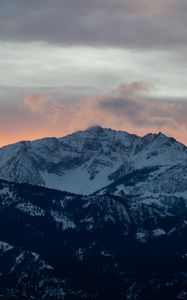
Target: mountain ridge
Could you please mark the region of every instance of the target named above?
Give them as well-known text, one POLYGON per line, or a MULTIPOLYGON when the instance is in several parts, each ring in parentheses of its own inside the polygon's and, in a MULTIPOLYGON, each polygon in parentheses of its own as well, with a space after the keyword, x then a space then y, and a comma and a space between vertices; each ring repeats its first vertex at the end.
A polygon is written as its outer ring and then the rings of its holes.
POLYGON ((55 137, 57 136, 47 136, 35 139, 29 140, 19 140, 16 142, 11 143, 0 146, 0 149, 13 145, 15 145, 19 143, 31 143, 40 141, 44 140, 48 140, 52 139, 56 140, 63 139, 72 135, 87 132, 91 132, 99 130, 105 130, 114 132, 119 133, 125 133, 129 135, 138 137, 139 138, 144 138, 147 136, 159 136, 161 135, 174 140, 186 147, 187 147, 185 144, 173 137, 166 134, 161 131, 155 132, 149 132, 143 135, 139 135, 134 133, 131 133, 127 131, 114 129, 109 127, 103 127, 99 125, 94 125, 89 127, 84 130, 78 130, 71 133, 67 134, 63 136, 55 137))
POLYGON ((173 138, 168 137, 160 132, 157 134, 148 134, 143 137, 121 131, 117 131, 99 126, 95 126, 83 131, 79 131, 61 138, 45 138, 33 141, 23 141, 0 148, 0 178, 20 183, 24 182, 26 183, 35 184, 79 194, 91 194, 111 184, 115 179, 131 173, 133 171, 150 167, 159 167, 160 170, 169 168, 180 163, 186 165, 187 161, 187 147, 173 138))

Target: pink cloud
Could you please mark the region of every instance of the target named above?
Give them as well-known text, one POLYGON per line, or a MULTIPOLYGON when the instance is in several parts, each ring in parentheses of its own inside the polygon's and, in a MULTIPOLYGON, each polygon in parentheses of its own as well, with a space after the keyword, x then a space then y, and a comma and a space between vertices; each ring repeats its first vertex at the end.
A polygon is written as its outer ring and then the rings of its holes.
POLYGON ((159 99, 155 99, 150 96, 149 93, 153 87, 150 83, 139 81, 128 84, 122 84, 110 93, 103 95, 91 96, 70 104, 66 101, 58 101, 47 95, 35 94, 35 93, 27 96, 24 101, 26 107, 36 114, 48 119, 46 126, 52 126, 55 135, 64 134, 72 132, 79 129, 84 129, 89 126, 95 124, 100 124, 103 126, 115 128, 120 130, 124 130, 139 134, 145 134, 148 132, 152 132, 163 131, 167 134, 173 135, 181 140, 186 141, 185 132, 187 125, 186 117, 187 111, 187 102, 179 100, 159 99))
MULTIPOLYGON (((70 102, 62 100, 53 99, 50 95, 39 93, 32 93, 25 97, 22 108, 15 108, 11 121, 5 121, 9 119, 4 117, 4 121, 0 124, 1 144, 11 142, 20 139, 33 139, 45 136, 62 136, 78 130, 84 129, 95 124, 99 124, 105 127, 110 127, 119 130, 123 130, 141 135, 151 132, 156 132, 161 131, 180 140, 187 144, 187 121, 186 117, 187 113, 187 101, 178 99, 156 99, 151 96, 150 91, 153 87, 148 83, 139 81, 121 85, 109 93, 83 98, 78 101, 70 102), (14 114, 18 120, 15 122, 14 114)), ((3 113, 1 109, 2 117, 9 112, 3 113)))
POLYGON ((37 93, 33 93, 28 95, 27 95, 24 100, 24 105, 34 113, 39 115, 47 117, 56 113, 57 110, 59 109, 57 103, 53 100, 51 96, 45 94, 37 93))
POLYGON ((47 96, 37 93, 32 93, 34 94, 27 95, 25 99, 24 98, 24 103, 32 112, 37 113, 42 115, 46 113, 46 105, 50 104, 52 100, 49 96, 45 95, 47 96))

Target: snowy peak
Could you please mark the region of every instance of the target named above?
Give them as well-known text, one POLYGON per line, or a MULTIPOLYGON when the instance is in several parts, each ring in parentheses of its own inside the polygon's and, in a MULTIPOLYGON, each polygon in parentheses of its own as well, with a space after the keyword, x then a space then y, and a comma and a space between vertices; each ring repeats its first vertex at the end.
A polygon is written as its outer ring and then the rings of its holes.
POLYGON ((159 147, 172 147, 179 150, 185 151, 186 147, 181 143, 175 140, 174 138, 170 137, 167 136, 160 132, 158 134, 154 134, 150 133, 142 137, 140 142, 139 145, 142 145, 143 148, 145 148, 145 146, 161 148, 159 147))
POLYGON ((108 129, 105 129, 98 125, 94 125, 96 126, 92 126, 85 130, 85 132, 88 132, 90 134, 97 135, 101 135, 105 131, 108 129))
POLYGON ((101 189, 110 184, 115 180, 127 175, 134 171, 152 167, 157 168, 161 171, 179 164, 187 165, 187 148, 176 140, 161 133, 155 134, 148 134, 141 138, 135 135, 120 131, 104 128, 100 126, 93 126, 84 131, 78 131, 62 138, 46 138, 34 141, 23 141, 15 144, 0 148, 0 178, 7 180, 21 183, 24 182, 31 184, 44 185, 49 187, 76 193, 89 194, 101 189))
POLYGON ((130 135, 135 137, 135 135, 132 135, 126 132, 122 131, 117 131, 110 128, 104 128, 98 125, 96 126, 94 126, 90 127, 84 131, 80 131, 85 135, 85 134, 89 134, 88 135, 91 139, 92 137, 101 138, 101 139, 105 137, 106 138, 110 138, 108 139, 114 138, 118 139, 119 138, 130 136, 130 135))
POLYGON ((144 166, 157 165, 161 164, 172 165, 177 163, 186 162, 187 154, 187 148, 181 143, 177 141, 173 138, 167 136, 161 133, 157 133, 159 134, 148 134, 143 137, 139 142, 136 147, 135 152, 135 159, 137 166, 142 166, 140 165, 144 164, 144 166))

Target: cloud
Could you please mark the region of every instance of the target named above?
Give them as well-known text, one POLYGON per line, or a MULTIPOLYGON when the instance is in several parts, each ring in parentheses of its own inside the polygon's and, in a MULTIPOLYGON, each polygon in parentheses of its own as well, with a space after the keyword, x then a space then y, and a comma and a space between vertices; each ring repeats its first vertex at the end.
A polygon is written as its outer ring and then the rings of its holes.
POLYGON ((186 31, 187 21, 186 14, 187 4, 186 0, 156 0, 118 0, 114 1, 110 0, 96 0, 92 1, 84 0, 67 0, 63 1, 59 0, 34 0, 30 1, 20 0, 8 1, 0 1, 0 39, 11 41, 46 41, 46 42, 73 46, 77 45, 101 47, 105 46, 114 47, 137 48, 165 48, 170 51, 172 47, 187 47, 187 35, 186 31))
POLYGON ((0 138, 3 143, 19 139, 35 138, 48 135, 63 135, 78 129, 83 129, 93 124, 98 123, 107 127, 111 127, 141 134, 151 131, 163 130, 167 133, 187 142, 186 133, 186 116, 187 110, 186 99, 153 97, 152 92, 153 86, 144 81, 133 82, 129 84, 122 84, 108 93, 82 98, 84 95, 95 94, 97 89, 102 91, 122 80, 126 82, 138 77, 155 82, 161 93, 165 94, 186 95, 186 79, 185 74, 187 46, 187 20, 186 16, 187 4, 186 0, 96 0, 92 1, 84 0, 34 0, 30 1, 20 0, 0 1, 0 43, 2 60, 1 65, 2 78, 0 83, 5 86, 5 91, 1 87, 0 96, 0 138), (66 92, 60 85, 68 86, 66 92), (76 86, 81 86, 81 92, 77 90, 76 86), (23 93, 27 95, 22 102, 22 97, 23 93), (24 93, 16 90, 24 88, 24 93), (10 104, 2 103, 2 98, 10 104), (40 92, 29 92, 36 89, 40 92), (82 85, 86 85, 84 93, 82 85), (20 106, 15 103, 24 102, 20 106))
POLYGON ((33 93, 31 94, 26 96, 24 100, 24 104, 33 112, 40 115, 45 116, 46 116, 52 113, 53 114, 55 110, 55 104, 50 96, 39 93, 33 93))
POLYGON ((184 99, 167 99, 153 98, 149 92, 155 87, 148 83, 143 81, 138 81, 128 84, 122 84, 118 87, 109 93, 83 98, 76 102, 60 101, 49 96, 36 93, 27 96, 24 101, 25 108, 37 117, 46 129, 50 128, 50 132, 59 136, 70 133, 77 130, 84 129, 94 124, 99 124, 105 127, 110 127, 115 129, 128 131, 138 134, 143 135, 149 132, 155 132, 162 131, 167 134, 175 137, 184 142, 187 142, 186 134, 187 126, 186 113, 187 115, 187 101, 184 99))
POLYGON ((168 130, 173 131, 178 130, 179 126, 183 126, 187 128, 186 114, 187 112, 187 101, 184 99, 166 99, 154 98, 148 94, 153 87, 148 83, 139 81, 141 82, 134 82, 128 85, 121 85, 116 89, 117 93, 113 96, 105 96, 98 104, 100 109, 108 114, 115 116, 121 119, 125 123, 131 124, 135 128, 147 128, 147 130, 152 131, 164 130, 167 132, 168 130))
POLYGON ((58 119, 60 119, 62 114, 66 115, 70 114, 71 109, 72 107, 70 103, 66 103, 62 101, 61 102, 57 101, 51 96, 50 95, 37 92, 36 92, 29 94, 25 97, 23 102, 25 107, 27 108, 33 113, 45 119, 48 119, 53 122, 58 122, 58 119))
POLYGON ((99 124, 104 127, 109 127, 118 130, 122 130, 141 135, 151 132, 157 132, 161 131, 168 135, 172 136, 187 144, 187 121, 186 117, 187 113, 187 99, 167 98, 154 98, 151 92, 155 87, 144 81, 137 81, 127 84, 121 84, 110 92, 105 93, 82 98, 77 101, 62 100, 59 96, 53 96, 47 93, 33 92, 27 95, 24 99, 14 103, 9 103, 5 101, 0 101, 0 145, 6 144, 20 140, 36 139, 48 136, 63 136, 78 130, 83 130, 95 124, 99 124))
POLYGON ((114 91, 114 95, 116 92, 117 96, 118 94, 121 95, 127 94, 131 95, 132 94, 136 94, 148 92, 152 90, 153 89, 153 85, 147 82, 143 81, 136 81, 129 84, 122 84, 117 87, 114 91))

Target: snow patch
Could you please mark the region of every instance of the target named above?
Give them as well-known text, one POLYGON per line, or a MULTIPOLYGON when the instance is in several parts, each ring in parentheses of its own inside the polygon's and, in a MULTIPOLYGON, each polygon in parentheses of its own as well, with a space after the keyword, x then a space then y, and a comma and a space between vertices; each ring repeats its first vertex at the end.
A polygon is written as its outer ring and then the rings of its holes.
POLYGON ((165 235, 166 233, 166 231, 165 230, 161 228, 158 228, 152 231, 152 235, 155 237, 159 237, 165 235))
POLYGON ((51 210, 51 215, 56 223, 61 226, 61 227, 63 230, 72 229, 76 228, 76 227, 75 223, 66 216, 62 214, 57 211, 51 210))
POLYGON ((4 253, 12 249, 13 249, 13 245, 12 247, 11 245, 6 243, 2 241, 0 241, 0 252, 3 253, 4 253))
POLYGON ((148 233, 147 232, 143 230, 140 230, 136 232, 136 238, 139 242, 146 243, 147 241, 148 233))
POLYGON ((34 217, 35 216, 45 216, 45 211, 39 207, 32 204, 33 203, 27 202, 25 203, 21 203, 17 205, 16 204, 16 208, 23 212, 24 213, 28 214, 29 215, 34 217))

